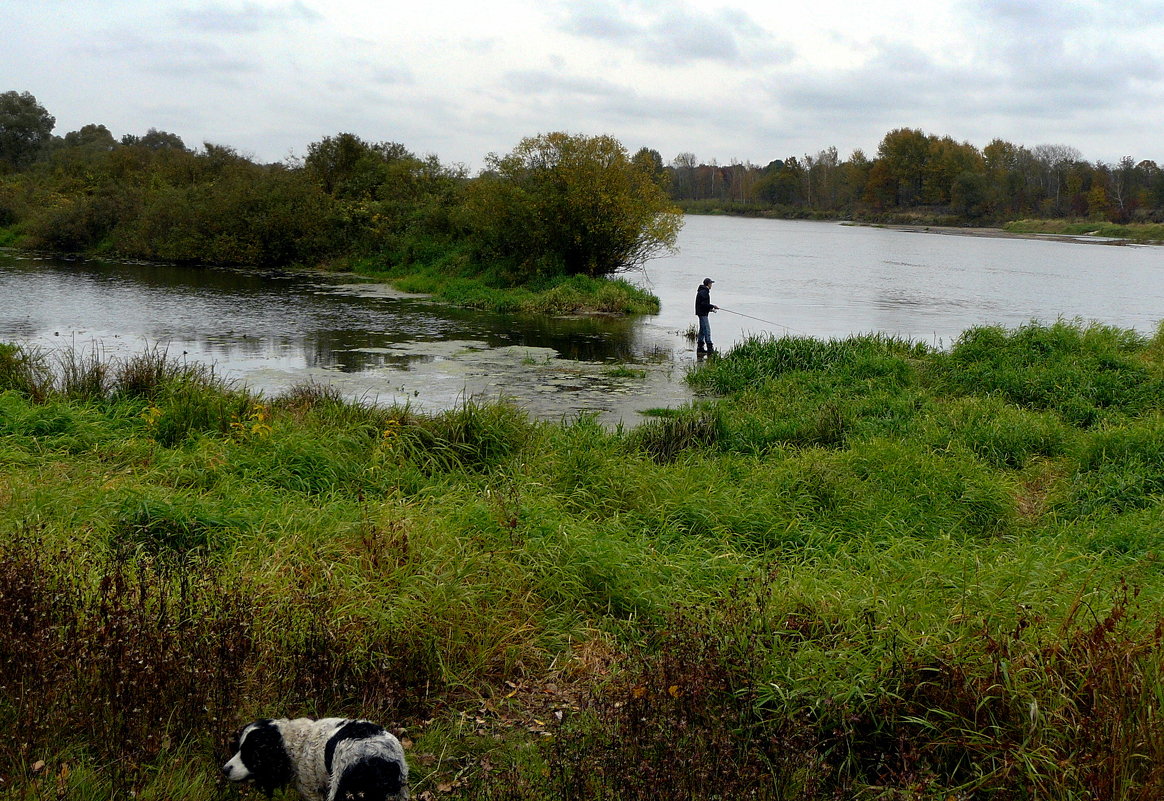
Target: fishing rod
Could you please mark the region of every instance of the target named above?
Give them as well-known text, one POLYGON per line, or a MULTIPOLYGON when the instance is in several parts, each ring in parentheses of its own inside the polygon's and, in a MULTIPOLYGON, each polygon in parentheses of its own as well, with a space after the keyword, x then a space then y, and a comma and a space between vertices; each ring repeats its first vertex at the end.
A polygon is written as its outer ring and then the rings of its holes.
POLYGON ((807 332, 800 331, 782 324, 756 317, 736 311, 717 306, 718 311, 723 311, 760 322, 768 325, 777 326, 789 331, 806 334, 807 336, 807 332))

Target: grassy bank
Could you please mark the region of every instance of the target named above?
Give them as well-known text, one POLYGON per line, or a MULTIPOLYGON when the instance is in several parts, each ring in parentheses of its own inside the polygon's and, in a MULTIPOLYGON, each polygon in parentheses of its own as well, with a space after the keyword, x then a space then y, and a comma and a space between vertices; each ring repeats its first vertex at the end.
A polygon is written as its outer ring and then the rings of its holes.
POLYGON ((1079 236, 1091 236, 1130 240, 1138 242, 1164 243, 1164 224, 1156 223, 1138 223, 1120 224, 1103 221, 1080 221, 1024 219, 1005 223, 1004 230, 1014 233, 1026 233, 1057 234, 1079 236))
POLYGON ((750 340, 699 369, 690 380, 716 397, 629 430, 607 431, 587 417, 565 424, 536 423, 507 406, 467 404, 437 416, 343 402, 325 387, 310 385, 262 399, 151 352, 115 365, 85 354, 0 349, 0 779, 11 798, 233 798, 215 776, 232 728, 258 715, 363 714, 400 729, 408 743, 415 793, 454 798, 646 799, 663 797, 846 798, 1157 798, 1164 789, 1164 681, 1161 657, 1164 503, 1164 329, 1151 341, 1121 330, 1063 324, 969 331, 948 353, 888 338, 750 340))
POLYGON ((429 266, 414 263, 398 268, 387 268, 381 263, 365 261, 353 265, 356 272, 390 283, 402 291, 426 294, 455 305, 504 313, 557 314, 658 314, 661 305, 657 297, 623 279, 577 276, 558 276, 514 285, 510 276, 487 272, 472 275, 451 267, 446 259, 429 266))

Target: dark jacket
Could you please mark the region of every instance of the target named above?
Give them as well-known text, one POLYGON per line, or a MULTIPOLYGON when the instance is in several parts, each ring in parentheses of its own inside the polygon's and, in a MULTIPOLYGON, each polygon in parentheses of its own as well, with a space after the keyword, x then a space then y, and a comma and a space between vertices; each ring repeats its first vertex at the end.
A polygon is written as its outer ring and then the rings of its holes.
POLYGON ((695 301, 695 314, 698 316, 707 316, 714 307, 710 300, 710 287, 706 285, 701 284, 697 290, 695 301))

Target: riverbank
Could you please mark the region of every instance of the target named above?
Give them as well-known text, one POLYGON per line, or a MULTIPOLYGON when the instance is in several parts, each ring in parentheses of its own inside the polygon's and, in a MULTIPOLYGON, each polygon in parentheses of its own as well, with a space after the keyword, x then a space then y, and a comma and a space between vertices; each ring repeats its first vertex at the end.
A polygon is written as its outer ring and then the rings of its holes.
POLYGON ((1164 792, 1159 625, 1164 579, 1157 553, 1164 483, 1164 330, 1151 339, 1112 328, 1064 324, 970 331, 949 353, 887 337, 750 339, 693 373, 693 382, 716 395, 633 429, 606 430, 591 418, 541 424, 506 405, 470 403, 433 415, 342 400, 332 388, 309 384, 261 399, 152 353, 110 364, 66 352, 39 359, 19 348, 0 348, 0 687, 0 719, 21 737, 1 739, 0 780, 15 797, 127 796, 217 801, 235 794, 216 777, 231 729, 256 716, 312 714, 373 716, 405 739, 415 797, 587 799, 697 795, 821 799, 900 791, 940 798, 967 792, 1069 798, 1164 792))
POLYGON ((681 205, 686 214, 735 216, 753 218, 793 220, 834 221, 846 225, 863 226, 915 232, 967 236, 1063 241, 1113 245, 1130 244, 1164 244, 1164 224, 1154 223, 1115 224, 1104 221, 1082 221, 1055 219, 1043 220, 1026 219, 1007 222, 1000 226, 972 224, 951 214, 887 213, 864 215, 855 219, 844 213, 766 207, 756 204, 691 201, 681 205))
POLYGON ((1157 241, 1103 236, 1096 232, 1074 233, 1065 233, 1030 231, 1018 229, 991 227, 972 227, 928 225, 846 222, 847 225, 857 225, 909 232, 956 236, 1055 241, 1102 245, 1155 244, 1161 244, 1157 241))
POLYGON ((1119 224, 1102 221, 1082 221, 1025 219, 1006 223, 1005 230, 1011 233, 1024 234, 1036 234, 1085 237, 1095 237, 1100 239, 1130 242, 1141 244, 1164 244, 1164 223, 1139 223, 1119 224))

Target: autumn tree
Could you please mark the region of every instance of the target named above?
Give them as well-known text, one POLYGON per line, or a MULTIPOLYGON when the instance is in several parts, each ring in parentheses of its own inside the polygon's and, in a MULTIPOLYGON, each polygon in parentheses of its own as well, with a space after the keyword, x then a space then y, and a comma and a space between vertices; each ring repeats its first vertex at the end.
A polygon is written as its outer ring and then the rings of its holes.
POLYGON ((635 154, 633 160, 636 165, 645 170, 661 185, 665 185, 668 180, 661 155, 657 150, 645 147, 641 147, 635 154))
POLYGON ((795 156, 784 160, 777 160, 770 163, 764 170, 762 177, 757 181, 754 191, 759 200, 768 204, 789 206, 797 204, 802 199, 803 175, 804 171, 795 156))
POLYGON ((984 161, 982 156, 974 146, 966 142, 958 143, 949 136, 939 138, 934 136, 930 140, 929 151, 925 167, 925 176, 923 184, 923 196, 926 203, 940 205, 945 205, 951 202, 955 182, 959 181, 963 189, 968 186, 969 179, 962 177, 966 174, 976 175, 984 170, 984 161))
POLYGON ((1065 177, 1070 165, 1078 161, 1081 156, 1077 148, 1059 144, 1046 144, 1037 146, 1031 151, 1041 186, 1042 197, 1046 199, 1046 211, 1050 214, 1062 214, 1063 210, 1061 203, 1065 177))
POLYGON ((78 130, 66 133, 61 143, 67 147, 76 147, 100 151, 108 151, 117 146, 117 142, 106 126, 101 124, 88 124, 78 130))
POLYGON ((906 207, 916 205, 922 201, 922 191, 926 176, 926 168, 930 150, 929 138, 921 131, 908 128, 902 128, 889 132, 883 139, 878 150, 878 160, 885 170, 884 178, 893 191, 896 205, 906 207))
POLYGON ((464 211, 479 257, 506 264, 516 282, 553 274, 605 276, 641 267, 650 258, 673 247, 683 220, 645 160, 634 161, 615 137, 587 136, 555 132, 525 139, 506 156, 489 155, 486 171, 469 186, 464 211))
POLYGON ((1100 164, 1092 172, 1092 178, 1091 187, 1087 194, 1087 213, 1092 219, 1099 220, 1106 218, 1109 206, 1109 201, 1107 188, 1108 182, 1108 176, 1106 170, 1100 164))
MULTIPOLYGON (((307 173, 319 182, 324 191, 337 197, 360 198, 373 198, 379 196, 385 184, 410 173, 419 161, 402 144, 391 142, 370 143, 351 133, 341 133, 310 144, 304 164, 307 173)), ((403 191, 407 188, 396 184, 391 191, 403 191)))
POLYGON ((869 179, 872 164, 866 156, 863 150, 858 148, 851 155, 849 159, 841 164, 841 181, 839 201, 841 206, 845 208, 851 208, 860 197, 869 179))

